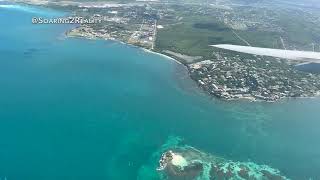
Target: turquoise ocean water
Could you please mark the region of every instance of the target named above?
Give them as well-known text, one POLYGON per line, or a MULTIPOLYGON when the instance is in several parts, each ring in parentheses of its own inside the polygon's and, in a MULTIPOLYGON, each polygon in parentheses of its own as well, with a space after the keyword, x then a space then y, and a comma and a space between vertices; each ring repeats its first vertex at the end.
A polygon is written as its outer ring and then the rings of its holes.
POLYGON ((320 179, 320 99, 293 99, 274 103, 254 102, 227 102, 211 99, 195 87, 191 80, 186 77, 182 67, 163 57, 145 52, 140 49, 110 41, 96 41, 64 37, 64 31, 70 27, 63 25, 31 25, 32 16, 59 16, 64 13, 47 9, 6 4, 2 3, 0 7, 0 178, 11 180, 73 180, 149 179, 158 177, 153 169, 141 171, 141 167, 148 163, 152 154, 160 148, 170 136, 180 136, 188 144, 209 153, 237 161, 251 161, 261 164, 266 164, 281 170, 283 174, 293 179, 320 179))

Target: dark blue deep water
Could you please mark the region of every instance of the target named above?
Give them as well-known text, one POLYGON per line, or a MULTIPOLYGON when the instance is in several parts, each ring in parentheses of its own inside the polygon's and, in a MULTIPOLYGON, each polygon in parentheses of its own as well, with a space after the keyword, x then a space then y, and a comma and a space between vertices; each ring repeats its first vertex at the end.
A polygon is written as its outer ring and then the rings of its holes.
POLYGON ((70 27, 63 25, 33 25, 30 20, 34 16, 61 16, 62 12, 39 8, 14 5, 10 6, 3 3, 0 7, 0 178, 11 180, 118 180, 149 179, 157 177, 153 169, 141 171, 141 167, 149 160, 151 155, 171 136, 180 136, 190 145, 209 153, 237 161, 246 161, 250 160, 259 164, 266 164, 281 170, 288 177, 300 180, 312 178, 320 180, 320 99, 295 99, 274 103, 254 102, 227 102, 211 99, 195 87, 180 65, 163 57, 145 52, 140 49, 110 41, 96 41, 64 37, 64 32, 70 27))

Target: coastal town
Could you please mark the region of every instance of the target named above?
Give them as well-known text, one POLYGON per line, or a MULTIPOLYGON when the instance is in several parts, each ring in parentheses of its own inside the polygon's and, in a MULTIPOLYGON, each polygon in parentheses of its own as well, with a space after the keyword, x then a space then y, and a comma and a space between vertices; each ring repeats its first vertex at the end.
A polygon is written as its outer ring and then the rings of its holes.
POLYGON ((246 7, 238 6, 232 3, 217 2, 208 4, 208 2, 198 3, 169 2, 165 3, 158 1, 131 1, 127 3, 83 3, 68 1, 62 6, 57 3, 47 3, 46 6, 71 10, 72 15, 96 20, 100 23, 83 23, 65 33, 70 37, 81 37, 91 39, 115 40, 147 49, 175 59, 186 66, 192 79, 206 92, 211 95, 223 99, 241 99, 275 101, 283 98, 294 97, 311 97, 320 95, 320 75, 316 73, 303 72, 296 69, 297 62, 291 62, 287 60, 260 56, 254 56, 217 49, 209 46, 213 44, 226 43, 284 49, 316 50, 317 44, 320 44, 320 37, 313 38, 319 34, 311 34, 293 29, 289 32, 285 29, 295 23, 308 24, 313 32, 320 31, 320 19, 315 18, 320 12, 305 13, 302 9, 304 17, 297 13, 295 9, 282 11, 279 4, 279 10, 275 10, 267 5, 260 7, 250 6, 246 7), (297 16, 295 22, 287 22, 288 14, 292 15, 293 13, 297 16))
POLYGON ((89 17, 101 20, 104 23, 88 24, 84 24, 67 32, 67 36, 82 37, 93 39, 97 39, 116 40, 148 49, 154 49, 155 45, 155 41, 158 27, 159 29, 162 26, 157 26, 157 20, 158 14, 155 13, 155 10, 150 7, 146 6, 138 5, 123 5, 119 6, 112 6, 106 9, 96 9, 94 10, 86 8, 76 10, 74 13, 75 15, 85 17, 89 17))
POLYGON ((283 65, 281 68, 277 67, 277 63, 274 63, 275 60, 267 60, 267 58, 242 58, 239 56, 224 56, 217 53, 218 61, 208 60, 190 64, 188 67, 192 79, 196 80, 200 87, 214 96, 225 99, 243 99, 256 100, 275 101, 287 97, 308 97, 317 95, 320 88, 317 75, 309 74, 305 77, 300 75, 298 71, 293 69, 288 68, 286 62, 281 62, 281 60, 276 60, 283 65))

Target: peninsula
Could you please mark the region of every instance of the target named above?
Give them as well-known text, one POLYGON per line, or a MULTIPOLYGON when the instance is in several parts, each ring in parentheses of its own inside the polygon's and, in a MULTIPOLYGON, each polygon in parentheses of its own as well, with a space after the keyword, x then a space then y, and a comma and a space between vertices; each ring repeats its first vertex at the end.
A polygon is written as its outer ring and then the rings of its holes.
POLYGON ((178 1, 171 0, 167 1, 157 0, 143 1, 127 0, 110 2, 106 1, 67 1, 17 0, 15 1, 46 6, 70 11, 72 16, 82 17, 89 19, 97 19, 99 23, 83 23, 66 33, 71 37, 82 37, 92 39, 98 39, 115 40, 130 44, 163 54, 175 59, 186 66, 192 79, 206 92, 211 95, 223 99, 241 99, 275 101, 283 98, 294 97, 311 97, 319 95, 320 85, 320 75, 315 73, 298 71, 294 66, 300 63, 284 57, 277 58, 264 56, 267 54, 250 55, 242 52, 233 52, 211 45, 224 44, 231 44, 245 46, 251 46, 292 50, 296 49, 317 51, 320 41, 320 14, 317 10, 285 5, 268 3, 259 6, 238 4, 232 1, 220 2, 210 2, 202 0, 178 1), (303 26, 308 28, 304 29, 298 28, 303 26))

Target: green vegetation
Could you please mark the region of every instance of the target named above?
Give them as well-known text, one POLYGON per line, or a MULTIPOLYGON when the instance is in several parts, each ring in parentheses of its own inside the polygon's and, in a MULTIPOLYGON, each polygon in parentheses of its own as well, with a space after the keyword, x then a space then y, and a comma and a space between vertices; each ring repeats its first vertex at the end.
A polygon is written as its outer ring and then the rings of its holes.
POLYGON ((280 33, 272 32, 254 31, 235 31, 236 33, 251 44, 252 46, 270 48, 277 48, 281 49, 284 47, 281 45, 280 38, 281 34, 280 33))
POLYGON ((187 66, 192 79, 196 81, 200 87, 213 96, 225 99, 232 99, 243 98, 253 100, 259 100, 274 101, 286 97, 307 97, 319 94, 319 76, 296 70, 293 65, 284 60, 273 58, 256 56, 214 48, 209 45, 224 44, 244 45, 273 48, 302 49, 310 50, 313 42, 315 48, 319 47, 320 37, 317 32, 320 32, 319 20, 316 12, 312 13, 306 13, 295 12, 289 9, 282 10, 277 9, 250 7, 233 7, 213 5, 212 7, 202 4, 184 4, 170 3, 166 4, 156 3, 147 3, 147 5, 134 5, 105 8, 92 8, 73 10, 76 15, 84 17, 102 17, 106 20, 97 24, 85 24, 73 30, 69 35, 91 38, 114 39, 162 53, 174 58, 187 66))
POLYGON ((320 29, 319 25, 308 21, 302 16, 298 14, 293 14, 289 16, 288 15, 284 15, 280 16, 280 18, 278 22, 286 31, 287 39, 289 40, 290 44, 294 44, 298 46, 299 47, 303 48, 303 50, 312 50, 311 43, 319 43, 320 41, 320 29))
POLYGON ((212 57, 212 47, 209 47, 209 45, 216 44, 236 44, 243 45, 243 43, 237 39, 230 29, 221 23, 213 21, 203 21, 200 23, 195 19, 190 21, 186 20, 178 24, 173 25, 163 29, 159 29, 156 42, 156 48, 159 50, 169 50, 192 56, 202 56, 206 58, 212 57))

